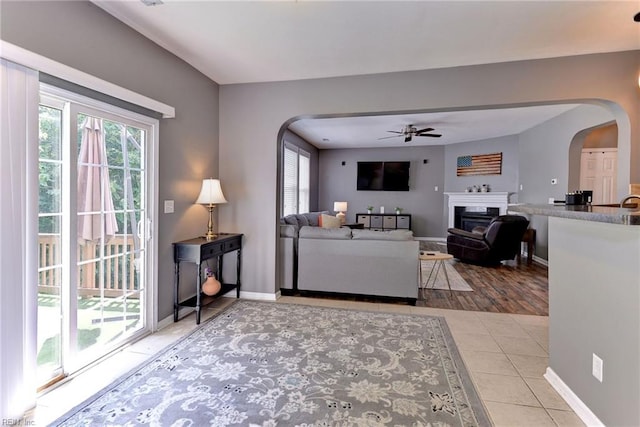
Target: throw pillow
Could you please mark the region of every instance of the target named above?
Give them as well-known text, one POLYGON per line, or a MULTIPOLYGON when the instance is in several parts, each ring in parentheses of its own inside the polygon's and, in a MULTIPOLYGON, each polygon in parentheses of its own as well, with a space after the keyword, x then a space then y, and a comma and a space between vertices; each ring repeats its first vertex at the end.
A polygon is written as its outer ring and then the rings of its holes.
POLYGON ((339 228, 341 227, 341 223, 340 219, 334 216, 323 214, 321 214, 319 218, 319 223, 320 227, 325 228, 339 228))

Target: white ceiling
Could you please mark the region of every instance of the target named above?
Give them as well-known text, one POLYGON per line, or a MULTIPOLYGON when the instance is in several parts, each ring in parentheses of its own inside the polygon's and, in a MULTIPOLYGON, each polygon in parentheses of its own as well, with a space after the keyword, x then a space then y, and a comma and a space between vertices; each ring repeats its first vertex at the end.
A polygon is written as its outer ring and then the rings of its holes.
POLYGON ((291 80, 424 69, 638 49, 640 45, 640 25, 632 20, 640 10, 640 1, 544 1, 285 1, 201 1, 167 0, 156 6, 146 6, 140 1, 92 0, 100 7, 184 60, 220 84, 291 80))
POLYGON ((482 140, 508 135, 516 135, 576 107, 577 103, 556 105, 525 107, 501 109, 456 111, 420 114, 367 116, 305 119, 299 120, 289 125, 289 129, 320 149, 386 147, 401 147, 423 145, 439 145, 482 140), (402 131, 405 125, 411 124, 419 129, 430 127, 436 129, 429 133, 442 134, 441 138, 413 137, 411 142, 406 143, 403 136, 379 140, 394 134, 387 131, 402 131))
MULTIPOLYGON (((242 1, 207 1, 163 0, 164 4, 149 7, 136 0, 92 0, 95 4, 185 61, 219 84, 279 81, 402 71, 640 49, 640 24, 633 21, 633 16, 640 11, 640 0, 547 1, 543 0, 511 1, 242 1)), ((399 130, 406 124, 434 127, 443 138, 413 138, 412 144, 445 144, 517 134, 575 106, 551 106, 512 109, 397 116, 384 116, 302 120, 290 126, 294 131, 320 147, 405 146, 403 138, 376 139, 390 134, 387 130, 399 130)))

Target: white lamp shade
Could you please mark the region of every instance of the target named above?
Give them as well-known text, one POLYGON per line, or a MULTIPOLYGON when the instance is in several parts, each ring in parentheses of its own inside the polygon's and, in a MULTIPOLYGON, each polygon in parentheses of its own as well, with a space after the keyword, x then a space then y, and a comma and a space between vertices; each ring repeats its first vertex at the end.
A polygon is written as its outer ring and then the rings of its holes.
POLYGON ((334 202, 334 211, 339 212, 343 212, 347 211, 348 202, 334 202))
POLYGON ((221 189, 220 181, 217 179, 203 179, 201 191, 195 203, 208 205, 213 204, 217 204, 228 203, 224 196, 221 189))

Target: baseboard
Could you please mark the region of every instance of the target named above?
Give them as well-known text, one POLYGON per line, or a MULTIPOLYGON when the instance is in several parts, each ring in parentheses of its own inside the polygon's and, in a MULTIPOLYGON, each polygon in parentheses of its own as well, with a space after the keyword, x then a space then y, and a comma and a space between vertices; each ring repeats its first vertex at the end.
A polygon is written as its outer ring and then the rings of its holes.
POLYGON ((547 267, 548 267, 548 260, 546 260, 542 258, 535 255, 533 255, 533 261, 537 262, 538 263, 547 267))
MULTIPOLYGON (((156 332, 174 323, 174 315, 172 314, 160 320, 157 324, 157 329, 152 332, 156 332)), ((178 315, 178 319, 180 319, 194 311, 194 308, 190 307, 183 307, 179 309, 178 315)))
MULTIPOLYGON (((280 291, 273 293, 252 292, 246 291, 241 290, 240 295, 240 299, 262 300, 271 301, 276 301, 280 296, 280 291)), ((236 298, 236 290, 232 290, 229 292, 222 296, 227 297, 236 298)))
MULTIPOLYGON (((275 301, 281 297, 280 291, 272 294, 268 293, 241 291, 240 294, 240 298, 243 299, 262 300, 275 301)), ((171 314, 158 322, 156 332, 168 326, 174 322, 174 316, 171 314)), ((194 311, 194 307, 183 307, 179 309, 178 315, 178 319, 180 319, 194 311)), ((220 297, 236 298, 236 290, 232 290, 220 297)))
POLYGON ((414 236, 414 240, 423 241, 431 241, 442 242, 446 242, 446 238, 442 237, 420 237, 414 236))
POLYGON ((567 403, 581 420, 588 426, 598 427, 600 426, 604 427, 604 424, 597 417, 562 380, 549 366, 544 375, 545 378, 567 403))

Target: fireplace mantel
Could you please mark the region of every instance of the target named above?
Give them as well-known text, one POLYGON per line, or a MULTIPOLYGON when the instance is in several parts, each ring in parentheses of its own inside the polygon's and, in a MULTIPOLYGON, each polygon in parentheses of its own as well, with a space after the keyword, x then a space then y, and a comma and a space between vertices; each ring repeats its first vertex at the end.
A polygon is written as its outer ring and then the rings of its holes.
POLYGON ((448 227, 454 227, 454 223, 455 207, 463 207, 492 208, 496 207, 499 208, 500 215, 506 214, 508 206, 509 194, 508 192, 445 192, 444 194, 448 196, 448 227))

